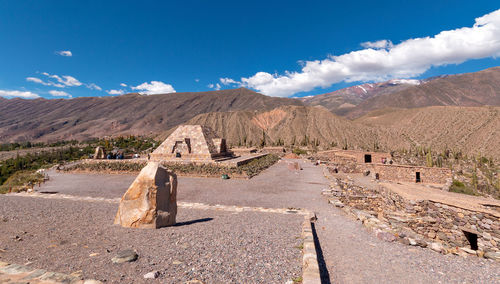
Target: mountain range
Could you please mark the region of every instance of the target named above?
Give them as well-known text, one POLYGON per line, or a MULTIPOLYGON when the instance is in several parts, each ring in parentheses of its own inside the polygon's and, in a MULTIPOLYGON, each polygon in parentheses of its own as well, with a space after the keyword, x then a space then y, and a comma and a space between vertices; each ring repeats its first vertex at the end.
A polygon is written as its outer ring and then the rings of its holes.
POLYGON ((470 154, 483 153, 500 156, 500 118, 499 114, 500 98, 500 66, 473 73, 435 77, 424 80, 394 80, 378 83, 368 83, 320 95, 298 99, 269 97, 244 88, 205 92, 178 93, 155 95, 130 94, 113 97, 83 97, 71 99, 37 99, 33 100, 0 98, 0 142, 27 141, 83 140, 95 137, 126 135, 159 135, 163 137, 176 126, 184 123, 209 125, 232 145, 247 144, 257 145, 265 140, 267 144, 301 144, 305 139, 322 147, 331 146, 369 149, 394 150, 419 145, 437 149, 448 148, 456 149, 470 154))

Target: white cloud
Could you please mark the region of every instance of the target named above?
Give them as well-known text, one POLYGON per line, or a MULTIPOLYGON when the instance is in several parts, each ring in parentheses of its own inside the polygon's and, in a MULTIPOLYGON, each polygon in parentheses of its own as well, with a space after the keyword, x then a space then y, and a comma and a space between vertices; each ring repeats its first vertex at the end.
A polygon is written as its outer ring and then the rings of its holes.
POLYGON ((94 83, 89 83, 91 84, 86 84, 86 87, 92 90, 97 90, 101 91, 102 89, 102 88, 94 83))
POLYGON ((443 31, 432 37, 409 39, 398 44, 394 45, 388 40, 363 43, 364 49, 337 56, 330 56, 324 60, 306 61, 299 72, 291 72, 287 71, 282 75, 259 72, 249 78, 241 78, 242 85, 272 96, 289 96, 299 92, 309 91, 317 87, 327 87, 342 81, 350 82, 359 81, 379 81, 397 78, 411 78, 422 74, 432 67, 453 64, 459 64, 467 60, 500 56, 500 9, 491 13, 475 19, 475 24, 471 27, 465 27, 447 31, 443 31))
POLYGON ((176 92, 172 85, 163 83, 164 82, 158 81, 152 81, 149 83, 145 82, 137 86, 131 88, 140 92, 138 93, 150 95, 155 94, 171 93, 175 93, 176 92))
POLYGON ((50 78, 55 79, 60 83, 66 86, 81 86, 82 84, 79 80, 71 76, 67 75, 57 76, 59 75, 52 75, 46 72, 43 72, 42 74, 50 78))
POLYGON ((39 78, 33 77, 27 77, 26 79, 27 81, 36 83, 41 84, 47 86, 52 86, 62 88, 66 87, 64 86, 66 85, 56 83, 54 82, 48 81, 46 82, 39 78))
POLYGON ((392 42, 389 40, 378 40, 380 41, 371 42, 367 42, 361 43, 361 47, 362 46, 366 48, 381 49, 393 48, 392 47, 394 46, 392 42))
POLYGON ((40 98, 40 96, 38 94, 27 91, 24 91, 0 90, 0 96, 5 97, 16 97, 32 99, 35 98, 40 98))
POLYGON ((49 91, 49 92, 52 96, 61 97, 67 97, 72 98, 72 95, 67 93, 63 91, 53 90, 49 91))
POLYGON ((57 51, 56 53, 59 55, 67 57, 71 57, 72 56, 72 52, 68 50, 66 51, 57 51))
POLYGON ((230 78, 220 78, 220 82, 224 85, 236 84, 240 84, 234 80, 230 78))
POLYGON ((123 83, 121 83, 120 86, 125 87, 127 87, 127 84, 123 83))
POLYGON ((221 89, 221 85, 218 83, 214 84, 208 84, 207 86, 212 89, 216 90, 220 90, 221 89))
POLYGON ((27 81, 41 84, 46 85, 47 85, 49 84, 40 79, 35 77, 27 77, 26 80, 27 81))
POLYGON ((122 95, 126 92, 125 91, 120 89, 121 90, 116 90, 112 89, 114 90, 107 90, 106 92, 111 95, 122 95))
POLYGON ((197 78, 196 77, 195 82, 199 82, 201 80, 197 78))

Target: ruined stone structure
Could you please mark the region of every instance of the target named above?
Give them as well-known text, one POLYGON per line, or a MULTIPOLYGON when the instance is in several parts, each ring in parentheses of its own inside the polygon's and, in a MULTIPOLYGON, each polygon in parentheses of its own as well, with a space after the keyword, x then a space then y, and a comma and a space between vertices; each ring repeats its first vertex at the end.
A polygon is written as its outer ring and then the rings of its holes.
POLYGON ((376 164, 364 165, 364 167, 371 172, 373 177, 377 179, 393 181, 410 182, 432 183, 437 184, 445 184, 447 180, 452 178, 452 171, 448 168, 427 167, 417 166, 398 165, 376 164))
POLYGON ((321 154, 327 157, 332 161, 351 161, 362 164, 377 163, 383 163, 385 160, 387 164, 391 158, 391 154, 382 152, 369 152, 354 150, 332 150, 328 151, 321 152, 321 154))
POLYGON ((230 153, 228 152, 225 139, 216 137, 215 133, 210 128, 199 125, 180 125, 151 155, 151 159, 154 161, 179 162, 203 162, 201 163, 214 162, 216 159, 230 156, 230 153))
POLYGON ((94 157, 94 159, 104 159, 106 158, 106 154, 104 148, 100 146, 97 146, 95 150, 94 157))
POLYGON ((118 224, 124 227, 141 228, 158 228, 175 224, 177 209, 177 202, 176 198, 177 192, 177 180, 176 175, 168 171, 156 162, 149 162, 141 171, 130 187, 123 196, 120 202, 118 211, 113 224, 118 224))
POLYGON ((352 150, 332 150, 330 151, 321 152, 317 157, 321 160, 328 160, 329 165, 335 168, 340 172, 351 173, 363 173, 369 171, 373 178, 383 180, 406 182, 445 184, 452 178, 452 173, 450 169, 446 168, 401 165, 391 164, 391 153, 368 152, 352 150))
MULTIPOLYGON (((457 253, 457 248, 465 249, 468 253, 477 254, 482 254, 500 251, 500 213, 494 209, 498 206, 498 201, 488 206, 491 201, 479 199, 480 207, 467 206, 445 199, 431 199, 423 197, 414 200, 405 198, 384 186, 373 188, 362 187, 347 180, 337 179, 331 193, 338 197, 331 197, 331 204, 341 204, 342 208, 353 213, 363 222, 365 226, 375 228, 382 227, 399 236, 401 242, 415 242, 411 245, 429 246, 433 243, 439 243, 444 246, 443 253, 457 253)), ((456 193, 445 193, 452 195, 456 193)))

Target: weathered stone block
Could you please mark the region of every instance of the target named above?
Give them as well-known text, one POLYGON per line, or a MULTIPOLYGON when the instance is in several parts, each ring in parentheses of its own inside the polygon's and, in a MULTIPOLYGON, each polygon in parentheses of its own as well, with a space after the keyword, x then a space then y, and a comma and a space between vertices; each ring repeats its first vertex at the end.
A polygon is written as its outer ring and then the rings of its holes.
POLYGON ((166 226, 174 225, 177 211, 176 194, 177 196, 177 180, 176 175, 168 171, 156 162, 150 162, 144 167, 122 198, 115 219, 114 223, 124 227, 143 228, 158 228, 166 226))

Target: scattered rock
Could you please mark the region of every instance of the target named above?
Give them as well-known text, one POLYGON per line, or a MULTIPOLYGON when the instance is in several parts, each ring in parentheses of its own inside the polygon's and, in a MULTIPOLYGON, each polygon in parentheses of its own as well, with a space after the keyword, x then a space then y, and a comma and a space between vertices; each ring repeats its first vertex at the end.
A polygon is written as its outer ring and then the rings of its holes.
POLYGON ((417 245, 417 241, 411 238, 408 238, 409 244, 412 246, 416 246, 417 245))
POLYGON ((115 263, 120 264, 118 263, 132 262, 138 259, 138 255, 134 250, 128 249, 127 250, 123 250, 118 252, 116 256, 112 258, 112 262, 115 263))
POLYGON ((432 244, 431 242, 430 248, 435 251, 438 252, 442 252, 444 248, 443 247, 440 243, 433 242, 432 244))
POLYGON ((465 247, 460 247, 459 250, 462 251, 463 251, 469 254, 476 255, 476 251, 465 247))
POLYGON ((498 261, 500 261, 500 252, 495 252, 489 251, 491 252, 485 252, 484 254, 484 258, 491 259, 498 261))
POLYGON ((158 271, 152 271, 148 273, 146 273, 143 277, 146 279, 155 279, 159 277, 160 276, 160 272, 158 271))
POLYGON ((417 242, 417 245, 423 248, 425 248, 429 245, 425 242, 426 241, 420 240, 415 241, 417 242))

